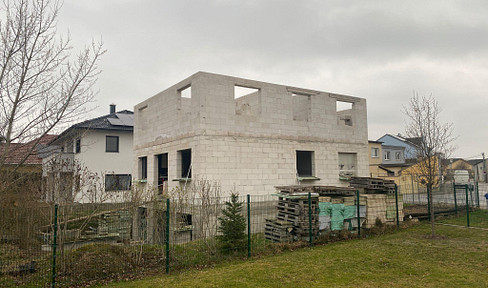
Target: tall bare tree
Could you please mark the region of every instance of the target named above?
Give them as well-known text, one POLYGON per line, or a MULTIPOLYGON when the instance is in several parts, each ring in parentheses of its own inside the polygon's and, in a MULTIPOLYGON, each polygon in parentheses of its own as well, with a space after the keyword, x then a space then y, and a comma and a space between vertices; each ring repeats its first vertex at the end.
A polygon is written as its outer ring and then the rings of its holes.
POLYGON ((428 190, 430 206, 430 218, 432 229, 432 237, 435 237, 434 208, 432 189, 441 179, 440 171, 441 159, 449 157, 455 147, 451 144, 455 138, 453 135, 453 123, 442 123, 440 119, 441 108, 433 96, 419 96, 415 91, 408 105, 404 106, 403 113, 407 116, 406 135, 409 138, 418 138, 418 148, 417 152, 418 162, 416 165, 416 169, 412 169, 418 178, 422 179, 428 190))
MULTIPOLYGON (((61 6, 58 1, 42 0, 4 0, 0 8, 0 135, 2 141, 0 152, 0 170, 5 171, 6 162, 12 151, 11 144, 34 140, 29 149, 13 167, 9 166, 8 171, 14 172, 27 158, 34 150, 40 138, 77 119, 86 112, 85 104, 93 100, 94 94, 92 87, 96 81, 100 71, 97 65, 100 57, 105 51, 101 42, 93 42, 77 55, 73 53, 69 35, 60 35, 57 30, 57 20, 61 6)), ((2 173, 5 179, 1 179, 5 187, 6 173, 2 173)))

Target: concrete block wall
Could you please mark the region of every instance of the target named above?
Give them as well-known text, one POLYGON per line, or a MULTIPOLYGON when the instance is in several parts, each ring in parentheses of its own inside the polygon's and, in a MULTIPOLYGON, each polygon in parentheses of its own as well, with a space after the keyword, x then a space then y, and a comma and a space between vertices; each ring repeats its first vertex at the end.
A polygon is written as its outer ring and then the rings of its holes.
POLYGON ((334 143, 319 141, 303 141, 288 139, 270 139, 222 135, 218 136, 196 136, 184 138, 174 141, 148 147, 137 152, 139 157, 146 156, 148 160, 148 185, 153 187, 157 185, 156 155, 168 152, 168 175, 169 181, 168 186, 170 190, 183 183, 170 180, 182 177, 177 174, 178 169, 177 154, 179 150, 192 149, 192 178, 214 180, 220 182, 224 196, 228 194, 235 188, 241 195, 250 194, 267 194, 275 192, 274 186, 298 184, 296 177, 296 150, 314 151, 314 175, 321 180, 301 181, 301 185, 324 185, 347 186, 348 182, 339 181, 338 153, 357 153, 358 176, 368 176, 368 152, 367 145, 340 143, 334 143))
POLYGON ((274 186, 296 184, 296 150, 314 151, 314 176, 321 178, 308 184, 345 186, 347 183, 339 181, 338 153, 357 153, 358 176, 368 176, 368 159, 369 155, 367 135, 366 103, 365 99, 238 78, 200 72, 139 104, 135 108, 134 152, 135 158, 133 171, 137 171, 137 157, 148 156, 148 185, 156 183, 155 155, 168 153, 169 189, 181 184, 170 180, 177 178, 177 150, 192 149, 192 178, 202 177, 220 182, 225 193, 231 191, 234 186, 243 194, 265 194, 274 192, 274 186), (337 120, 341 112, 336 111, 336 100, 352 103, 352 109, 346 112, 351 116, 353 125, 349 126, 337 120), (234 85, 258 89, 257 92, 234 100, 234 85), (191 99, 181 98, 178 91, 191 85, 191 99))

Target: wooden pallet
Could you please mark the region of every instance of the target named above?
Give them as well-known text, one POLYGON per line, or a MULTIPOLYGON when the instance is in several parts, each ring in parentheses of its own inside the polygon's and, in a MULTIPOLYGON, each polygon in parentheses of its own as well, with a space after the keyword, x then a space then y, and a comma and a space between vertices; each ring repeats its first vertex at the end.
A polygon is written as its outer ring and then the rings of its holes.
POLYGON ((293 237, 291 233, 293 229, 293 227, 292 223, 273 219, 266 219, 265 232, 265 238, 272 241, 277 242, 289 242, 293 240, 293 237))
POLYGON ((377 178, 363 177, 352 177, 350 184, 351 187, 360 188, 364 188, 364 193, 377 193, 381 192, 386 193, 395 193, 395 184, 393 180, 389 180, 377 178))

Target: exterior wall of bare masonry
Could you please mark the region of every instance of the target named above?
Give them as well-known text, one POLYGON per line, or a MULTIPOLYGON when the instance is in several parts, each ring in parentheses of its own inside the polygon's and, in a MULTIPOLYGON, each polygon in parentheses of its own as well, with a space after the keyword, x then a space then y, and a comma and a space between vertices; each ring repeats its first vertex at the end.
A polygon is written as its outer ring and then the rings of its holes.
POLYGON ((367 147, 358 144, 333 143, 317 141, 312 142, 282 139, 268 139, 222 135, 220 136, 195 136, 153 146, 139 151, 140 156, 148 156, 148 185, 153 186, 157 185, 156 159, 155 155, 168 153, 169 189, 185 184, 170 180, 182 177, 177 172, 177 151, 187 149, 192 149, 192 180, 199 179, 215 180, 220 182, 224 194, 230 193, 234 187, 242 194, 269 194, 275 191, 274 186, 298 184, 296 177, 296 150, 314 151, 314 175, 321 180, 302 182, 302 184, 347 186, 347 182, 339 180, 338 153, 356 153, 358 158, 358 175, 365 176, 369 175, 367 147))
MULTIPOLYGON (((176 155, 178 150, 192 148, 192 178, 202 177, 220 181, 224 192, 230 191, 234 185, 243 193, 272 193, 275 185, 296 184, 296 150, 314 151, 314 162, 315 176, 322 180, 309 183, 325 185, 347 185, 339 180, 338 152, 357 153, 357 174, 364 177, 369 174, 367 134, 366 103, 365 99, 226 76, 200 72, 137 105, 135 111, 134 150, 136 160, 142 156, 148 156, 148 182, 154 184, 156 176, 154 155, 168 153, 168 169, 171 188, 179 184, 170 180, 176 178, 177 164, 176 155), (234 100, 234 85, 258 89, 257 92, 234 100), (352 109, 346 111, 336 112, 336 100, 352 103, 352 109), (179 95, 179 90, 191 85, 191 99, 183 98, 179 95), (341 119, 347 115, 352 121, 352 126, 346 125, 341 119)), ((132 171, 137 171, 137 160, 132 171)))

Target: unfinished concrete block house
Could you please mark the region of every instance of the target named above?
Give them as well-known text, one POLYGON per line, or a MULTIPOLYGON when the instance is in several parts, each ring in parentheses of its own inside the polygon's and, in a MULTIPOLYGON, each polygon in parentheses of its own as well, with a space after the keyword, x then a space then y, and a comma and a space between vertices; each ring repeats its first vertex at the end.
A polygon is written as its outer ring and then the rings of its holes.
POLYGON ((349 176, 369 176, 366 99, 262 82, 203 72, 199 72, 135 106, 134 133, 135 181, 149 187, 164 187, 170 190, 191 180, 203 178, 220 182, 223 194, 227 194, 235 187, 240 194, 267 194, 275 192, 275 186, 295 184, 347 186, 349 176))

